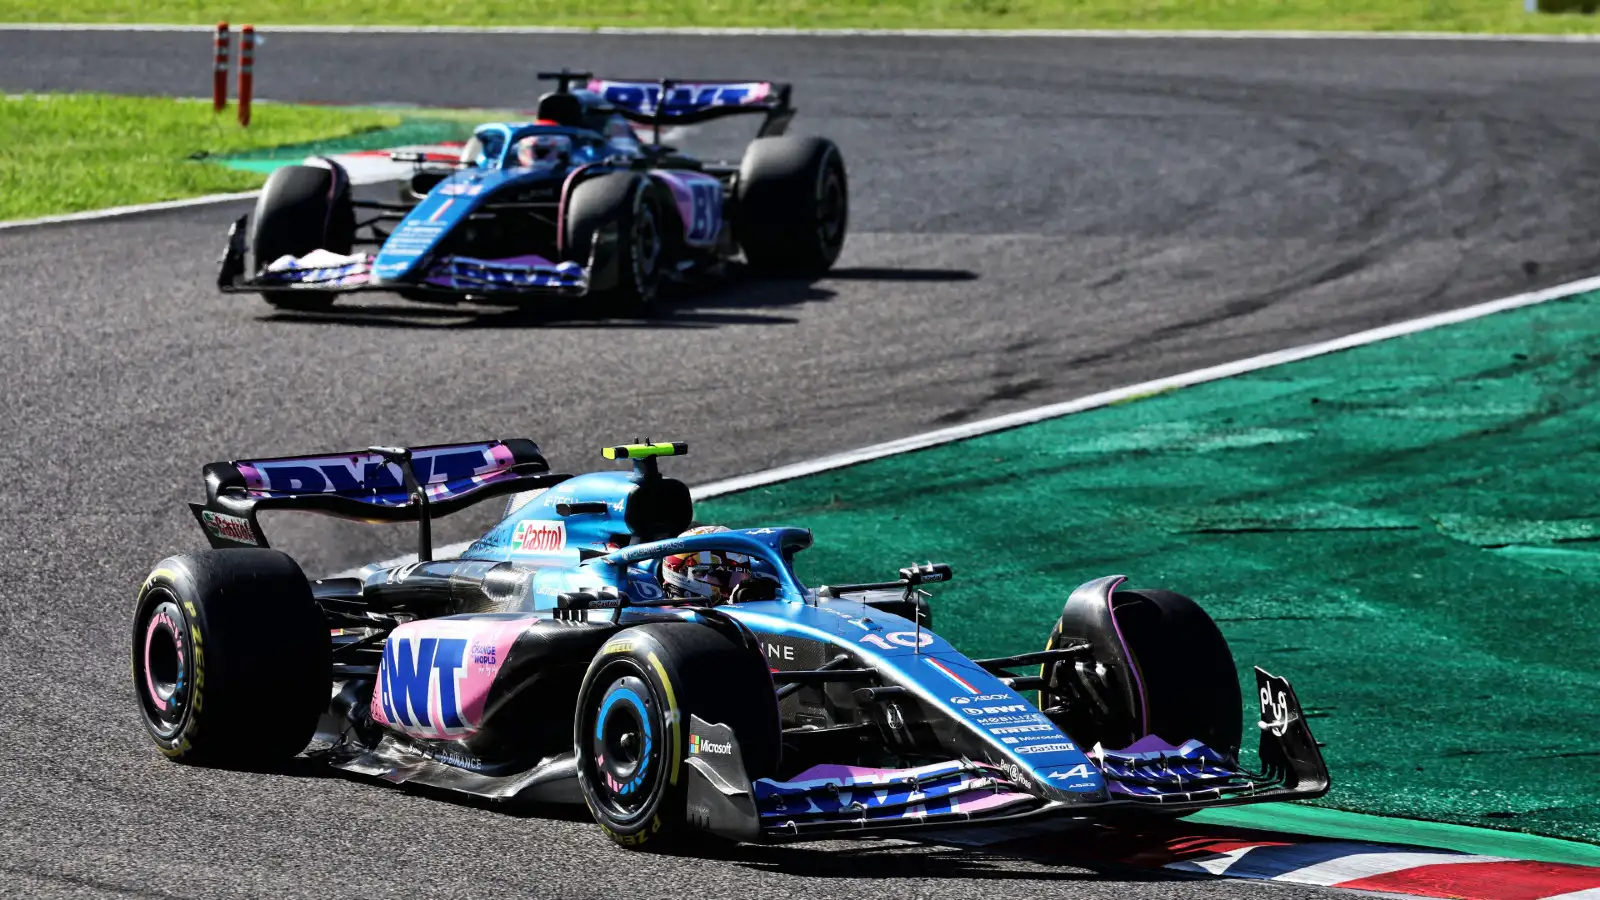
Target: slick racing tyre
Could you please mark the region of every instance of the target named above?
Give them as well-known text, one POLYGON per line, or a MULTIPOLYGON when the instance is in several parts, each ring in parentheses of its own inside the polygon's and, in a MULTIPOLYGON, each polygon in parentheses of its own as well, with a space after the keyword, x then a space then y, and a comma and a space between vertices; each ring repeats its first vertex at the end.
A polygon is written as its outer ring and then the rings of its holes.
POLYGON ((775 775, 781 750, 781 725, 774 687, 763 657, 723 630, 695 623, 664 623, 623 629, 608 642, 589 667, 578 696, 574 741, 580 789, 595 820, 617 845, 639 849, 669 849, 691 836, 709 837, 688 824, 686 810, 690 715, 731 728, 749 778, 775 775))
MULTIPOLYGON (((340 165, 330 162, 324 165, 303 165, 285 166, 274 171, 263 188, 250 221, 247 237, 249 256, 248 271, 253 274, 285 255, 302 256, 318 248, 340 254, 350 254, 354 243, 355 221, 348 176, 340 165)), ((323 310, 332 304, 335 295, 330 293, 284 290, 262 292, 263 298, 276 307, 294 310, 323 310)))
POLYGON ((614 172, 581 182, 569 196, 563 230, 563 259, 585 267, 592 281, 590 296, 609 311, 629 316, 649 312, 659 294, 669 253, 670 220, 660 190, 648 176, 634 172, 614 172))
MULTIPOLYGON (((1117 590, 1111 595, 1112 618, 1131 659, 1131 673, 1118 661, 1098 658, 1077 671, 1073 660, 1047 664, 1042 672, 1047 684, 1059 686, 1061 692, 1041 691, 1041 708, 1050 709, 1059 726, 1086 748, 1100 742, 1106 749, 1120 749, 1151 733, 1176 746, 1195 738, 1224 755, 1237 756, 1242 736, 1242 698, 1235 661, 1224 637, 1210 616, 1192 599, 1167 590, 1117 590), (1120 691, 1109 680, 1131 678, 1136 699, 1142 692, 1144 711, 1114 702, 1120 691), (1096 675, 1096 663, 1106 665, 1109 675, 1096 675), (1100 693, 1105 707, 1088 695, 1090 691, 1100 693)), ((1049 650, 1086 640, 1101 648, 1116 639, 1114 634, 1096 636, 1090 632, 1105 627, 1069 604, 1046 645, 1049 650)))
POLYGON ((181 762, 265 769, 287 761, 306 747, 329 700, 331 673, 329 630, 300 568, 288 555, 269 549, 238 549, 177 555, 161 561, 141 586, 135 608, 132 632, 132 671, 134 692, 146 728, 162 753, 181 762))
POLYGON ((819 276, 833 266, 842 250, 848 224, 848 185, 842 156, 834 143, 819 137, 781 136, 756 139, 750 144, 742 160, 736 191, 737 204, 736 235, 750 265, 759 272, 776 275, 819 276))

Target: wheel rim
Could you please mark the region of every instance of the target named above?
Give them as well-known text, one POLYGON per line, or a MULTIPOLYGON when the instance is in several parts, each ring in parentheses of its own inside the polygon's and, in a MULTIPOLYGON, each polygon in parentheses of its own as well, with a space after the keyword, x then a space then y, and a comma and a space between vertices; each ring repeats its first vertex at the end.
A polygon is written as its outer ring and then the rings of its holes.
POLYGON ((652 692, 644 680, 636 674, 623 674, 610 683, 596 706, 587 729, 588 761, 593 767, 593 792, 605 815, 613 820, 624 823, 638 818, 647 812, 661 780, 663 739, 652 692))
POLYGON ((848 200, 841 172, 831 156, 823 167, 817 188, 817 234, 820 246, 830 254, 842 244, 848 216, 848 200))
POLYGON ((641 200, 634 211, 632 240, 635 283, 641 296, 648 297, 652 290, 661 252, 661 237, 653 204, 641 194, 641 200))
POLYGON ((162 588, 151 591, 153 603, 135 636, 134 669, 136 688, 146 720, 160 736, 169 737, 178 732, 188 706, 191 686, 189 674, 190 656, 185 635, 184 616, 171 594, 162 588))

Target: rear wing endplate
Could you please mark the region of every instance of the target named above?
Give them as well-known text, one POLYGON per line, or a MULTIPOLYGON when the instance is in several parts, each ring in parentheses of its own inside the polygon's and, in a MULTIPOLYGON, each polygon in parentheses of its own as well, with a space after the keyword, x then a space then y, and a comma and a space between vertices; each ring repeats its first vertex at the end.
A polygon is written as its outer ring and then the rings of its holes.
POLYGON ((203 466, 207 501, 189 505, 213 549, 269 546, 256 518, 258 511, 276 509, 302 510, 368 523, 420 522, 422 547, 428 548, 428 519, 452 513, 492 497, 551 486, 571 476, 549 473, 549 465, 534 442, 524 438, 410 448, 378 448, 330 455, 216 462, 203 466))

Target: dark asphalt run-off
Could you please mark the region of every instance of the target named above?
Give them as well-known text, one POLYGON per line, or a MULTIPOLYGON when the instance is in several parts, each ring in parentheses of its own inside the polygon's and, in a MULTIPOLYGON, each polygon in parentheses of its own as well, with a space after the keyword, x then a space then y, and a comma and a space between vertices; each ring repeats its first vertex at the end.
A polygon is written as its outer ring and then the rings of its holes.
MULTIPOLYGON (((697 483, 1305 343, 1574 279, 1599 271, 1600 110, 1591 102, 1600 56, 1585 45, 1435 42, 345 35, 263 33, 256 90, 268 100, 530 107, 542 89, 533 73, 565 65, 625 76, 754 77, 794 82, 799 131, 833 136, 850 166, 853 232, 837 272, 815 283, 739 283, 678 298, 657 321, 604 321, 563 312, 423 307, 378 294, 341 303, 327 316, 291 316, 213 288, 224 229, 247 202, 0 233, 0 316, 5 342, 0 551, 11 567, 0 593, 0 741, 0 896, 300 897, 653 896, 1220 897, 1265 890, 1287 898, 1325 891, 1224 882, 890 843, 751 848, 718 860, 623 854, 581 817, 518 816, 306 771, 267 776, 169 765, 142 734, 127 682, 128 617, 135 588, 157 559, 204 543, 182 503, 201 496, 200 465, 214 459, 490 437, 535 437, 562 471, 600 467, 599 446, 642 435, 692 444, 673 472, 697 483)), ((208 38, 198 33, 0 33, 0 90, 205 95, 208 38)), ((411 531, 273 517, 267 533, 317 573, 405 550, 411 531)), ((441 542, 467 536, 489 517, 472 512, 435 528, 441 542)), ((903 561, 889 541, 884 566, 903 561)))

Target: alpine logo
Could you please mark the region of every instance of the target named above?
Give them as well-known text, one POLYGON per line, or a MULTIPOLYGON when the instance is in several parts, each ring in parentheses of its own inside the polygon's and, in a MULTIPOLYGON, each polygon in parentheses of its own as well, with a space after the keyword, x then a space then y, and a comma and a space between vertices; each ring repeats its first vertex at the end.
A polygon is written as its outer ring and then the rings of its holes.
POLYGON ((248 521, 243 518, 215 512, 205 509, 201 514, 203 521, 208 532, 221 539, 253 546, 259 546, 248 521))
POLYGON ((538 554, 558 552, 565 548, 566 538, 564 523, 559 521, 543 521, 525 520, 517 523, 512 535, 511 548, 513 553, 538 554))
POLYGON ((1085 764, 1079 764, 1065 772, 1057 771, 1052 771, 1048 773, 1047 778, 1051 780, 1064 780, 1076 778, 1088 778, 1091 774, 1089 767, 1085 764))

